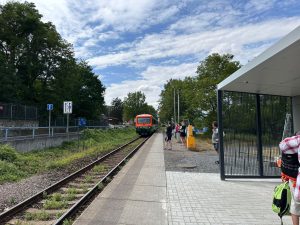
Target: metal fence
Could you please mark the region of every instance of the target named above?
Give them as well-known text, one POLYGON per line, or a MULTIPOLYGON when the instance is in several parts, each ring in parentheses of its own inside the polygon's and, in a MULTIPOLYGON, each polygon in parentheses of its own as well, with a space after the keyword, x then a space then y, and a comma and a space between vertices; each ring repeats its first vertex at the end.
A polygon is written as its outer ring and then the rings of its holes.
POLYGON ((75 126, 69 126, 68 128, 63 126, 51 127, 38 127, 1 127, 0 130, 0 143, 2 142, 18 140, 33 139, 41 137, 48 137, 65 136, 69 134, 75 134, 79 133, 84 129, 115 129, 126 128, 126 126, 122 125, 115 125, 111 126, 87 126, 83 127, 75 126))
MULTIPOLYGON (((291 99, 287 97, 263 95, 245 93, 229 92, 222 92, 222 101, 218 101, 221 106, 222 111, 219 118, 219 123, 221 122, 219 129, 223 132, 220 145, 221 167, 221 178, 248 177, 276 177, 280 176, 280 169, 275 166, 275 160, 280 154, 278 144, 282 139, 286 116, 291 114, 291 99)), ((220 98, 220 93, 218 97, 220 98)))
POLYGON ((0 119, 13 120, 37 120, 38 118, 38 112, 37 107, 30 106, 17 104, 7 103, 0 103, 0 119))

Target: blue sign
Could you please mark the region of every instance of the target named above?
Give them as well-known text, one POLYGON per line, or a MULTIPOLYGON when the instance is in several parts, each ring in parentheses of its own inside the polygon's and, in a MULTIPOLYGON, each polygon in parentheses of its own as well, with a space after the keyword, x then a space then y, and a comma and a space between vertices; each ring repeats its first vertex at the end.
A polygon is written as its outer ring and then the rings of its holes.
POLYGON ((53 109, 53 104, 47 104, 47 109, 48 111, 52 111, 53 109))
POLYGON ((79 118, 78 123, 78 125, 82 127, 86 126, 86 119, 84 118, 79 118))

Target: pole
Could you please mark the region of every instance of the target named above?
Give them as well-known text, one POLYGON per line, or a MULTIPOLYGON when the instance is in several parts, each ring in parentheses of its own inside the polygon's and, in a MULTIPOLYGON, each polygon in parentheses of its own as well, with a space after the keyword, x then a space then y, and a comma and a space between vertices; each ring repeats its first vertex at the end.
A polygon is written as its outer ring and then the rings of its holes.
POLYGON ((176 98, 175 87, 174 90, 174 121, 176 124, 176 98))
POLYGON ((69 113, 67 113, 67 125, 66 132, 69 133, 69 113))
POLYGON ((259 176, 263 176, 264 173, 263 168, 263 157, 262 140, 262 135, 261 118, 261 110, 260 99, 260 95, 258 94, 256 94, 256 120, 257 138, 257 152, 258 156, 259 176))
POLYGON ((51 110, 49 110, 49 136, 51 136, 51 110))
POLYGON ((179 93, 179 89, 178 91, 178 119, 177 121, 179 124, 180 120, 180 104, 179 93))
POLYGON ((219 153, 220 171, 220 176, 221 180, 225 180, 225 171, 224 154, 223 135, 223 120, 222 116, 223 112, 222 106, 223 96, 223 92, 220 90, 218 90, 217 93, 217 105, 218 105, 217 109, 218 115, 217 113, 218 119, 218 124, 219 142, 219 153))

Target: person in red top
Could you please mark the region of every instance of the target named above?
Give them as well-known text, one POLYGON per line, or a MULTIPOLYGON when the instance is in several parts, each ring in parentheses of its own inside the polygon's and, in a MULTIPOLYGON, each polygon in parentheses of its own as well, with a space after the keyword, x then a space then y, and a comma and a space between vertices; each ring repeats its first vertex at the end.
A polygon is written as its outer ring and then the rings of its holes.
POLYGON ((180 130, 180 125, 177 123, 175 127, 175 138, 179 138, 178 137, 180 130))

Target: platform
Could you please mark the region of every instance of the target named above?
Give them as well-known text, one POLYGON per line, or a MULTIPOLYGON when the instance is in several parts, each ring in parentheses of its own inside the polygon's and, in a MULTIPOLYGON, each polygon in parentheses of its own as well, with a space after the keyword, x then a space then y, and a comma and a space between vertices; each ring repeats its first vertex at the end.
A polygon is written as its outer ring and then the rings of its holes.
MULTIPOLYGON (((124 167, 104 190, 78 218, 74 224, 79 225, 179 225, 251 225, 267 225, 280 224, 279 217, 271 211, 272 193, 274 188, 280 181, 276 179, 272 180, 231 180, 221 181, 218 173, 197 172, 179 171, 166 171, 164 153, 175 155, 177 154, 181 155, 186 151, 185 147, 173 140, 173 150, 163 150, 163 138, 162 134, 155 134, 150 139, 124 167)), ((290 217, 284 217, 284 224, 292 225, 290 217)), ((196 152, 191 154, 199 154, 201 158, 206 157, 196 152)))

